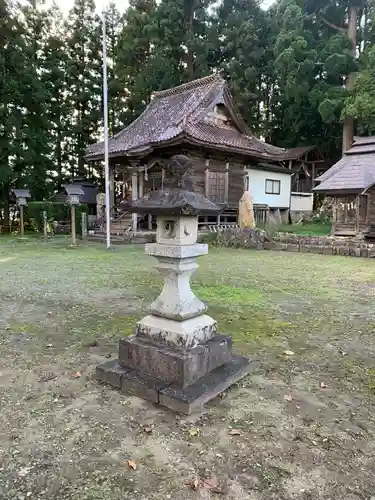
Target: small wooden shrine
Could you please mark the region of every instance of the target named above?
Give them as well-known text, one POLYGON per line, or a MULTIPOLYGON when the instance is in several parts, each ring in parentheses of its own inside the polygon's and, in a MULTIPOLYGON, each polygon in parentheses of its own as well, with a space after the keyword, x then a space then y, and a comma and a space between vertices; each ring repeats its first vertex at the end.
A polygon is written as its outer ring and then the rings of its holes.
POLYGON ((352 148, 348 150, 338 162, 315 180, 320 184, 314 188, 315 192, 324 194, 333 198, 333 219, 332 234, 341 236, 375 237, 375 136, 356 138, 352 148))

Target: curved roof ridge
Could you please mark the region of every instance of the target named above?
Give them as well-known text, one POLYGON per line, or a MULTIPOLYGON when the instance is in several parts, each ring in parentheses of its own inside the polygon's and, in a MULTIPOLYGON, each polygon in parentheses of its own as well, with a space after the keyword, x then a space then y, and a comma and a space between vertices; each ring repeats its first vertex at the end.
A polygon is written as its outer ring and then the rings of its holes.
POLYGON ((187 90, 191 90, 197 87, 211 83, 217 81, 222 81, 224 80, 220 73, 211 73, 213 74, 188 82, 184 83, 180 85, 166 90, 158 91, 152 93, 152 98, 162 98, 166 97, 187 91, 187 90))

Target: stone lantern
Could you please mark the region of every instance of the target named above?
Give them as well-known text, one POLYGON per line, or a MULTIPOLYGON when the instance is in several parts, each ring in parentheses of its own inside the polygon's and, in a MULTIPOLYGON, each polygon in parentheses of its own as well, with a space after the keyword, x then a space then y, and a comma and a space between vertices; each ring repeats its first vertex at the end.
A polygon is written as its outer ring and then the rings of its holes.
POLYGON ((24 235, 24 209, 27 205, 27 199, 31 197, 30 190, 28 189, 12 189, 12 192, 16 198, 16 202, 19 207, 20 211, 20 233, 21 239, 24 235))
POLYGON ((152 192, 143 198, 129 202, 129 210, 138 213, 157 215, 156 243, 146 244, 146 253, 156 258, 156 267, 164 277, 164 286, 160 296, 150 305, 150 314, 140 320, 136 326, 134 335, 120 340, 118 360, 107 361, 97 367, 97 380, 109 383, 126 393, 130 393, 180 412, 189 413, 226 389, 249 372, 250 362, 247 358, 231 354, 231 336, 218 334, 216 321, 206 314, 206 305, 197 298, 190 287, 190 277, 197 268, 196 258, 208 252, 207 244, 197 244, 198 224, 198 215, 217 215, 222 209, 202 195, 192 191, 191 161, 185 155, 175 155, 165 170, 164 189, 152 192))
POLYGON ((71 221, 72 241, 72 245, 75 246, 76 244, 76 218, 75 207, 80 204, 80 196, 84 195, 84 191, 82 189, 80 185, 74 184, 67 184, 63 186, 67 194, 67 201, 71 207, 71 221))

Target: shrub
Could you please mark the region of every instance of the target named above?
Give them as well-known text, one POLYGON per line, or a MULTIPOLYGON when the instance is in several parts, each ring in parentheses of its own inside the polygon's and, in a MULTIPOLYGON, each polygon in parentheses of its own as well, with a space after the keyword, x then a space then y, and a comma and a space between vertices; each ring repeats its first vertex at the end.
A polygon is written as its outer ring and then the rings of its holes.
MULTIPOLYGON (((32 227, 34 227, 36 231, 43 231, 43 212, 47 212, 47 220, 51 223, 54 221, 59 221, 69 222, 71 219, 71 212, 70 205, 63 202, 42 201, 42 202, 33 201, 28 203, 27 212, 28 220, 32 221, 32 227)), ((76 231, 81 232, 81 216, 82 212, 87 212, 87 205, 81 204, 76 207, 76 231)))
POLYGON ((215 233, 207 233, 200 238, 200 242, 205 243, 211 246, 241 248, 255 248, 260 249, 264 248, 264 243, 270 241, 270 237, 266 231, 260 228, 250 229, 246 229, 232 228, 234 229, 229 229, 215 233))

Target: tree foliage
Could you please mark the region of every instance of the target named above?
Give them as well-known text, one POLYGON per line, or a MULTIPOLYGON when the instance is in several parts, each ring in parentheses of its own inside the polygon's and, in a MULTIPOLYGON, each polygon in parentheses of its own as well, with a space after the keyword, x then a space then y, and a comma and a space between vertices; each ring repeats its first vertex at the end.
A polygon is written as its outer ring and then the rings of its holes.
MULTIPOLYGON (((122 13, 111 3, 106 10, 110 134, 115 133, 139 116, 149 102, 152 93, 220 70, 227 79, 240 112, 252 130, 275 145, 291 147, 303 144, 317 144, 330 162, 340 156, 343 123, 354 120, 358 132, 375 133, 375 87, 373 80, 375 69, 375 0, 277 0, 265 11, 258 0, 130 0, 128 7, 122 13)), ((0 202, 4 204, 6 220, 10 187, 29 186, 34 199, 46 199, 65 182, 77 176, 95 176, 101 182, 102 170, 88 165, 85 160, 85 147, 101 138, 103 127, 102 50, 102 23, 96 12, 94 0, 76 0, 68 15, 63 15, 55 5, 47 9, 39 0, 23 1, 22 5, 15 0, 0 0, 0 202)))
POLYGON ((210 43, 209 47, 211 52, 209 61, 212 67, 222 69, 226 78, 230 83, 235 101, 242 115, 254 131, 258 132, 262 131, 263 120, 261 114, 261 107, 265 97, 265 90, 270 42, 270 28, 267 22, 266 14, 260 7, 256 0, 224 0, 216 9, 211 17, 210 34, 210 43))
POLYGON ((348 116, 359 121, 359 130, 363 135, 375 134, 375 53, 375 46, 370 46, 363 55, 362 60, 361 69, 357 76, 353 93, 347 98, 343 112, 343 117, 348 116))

